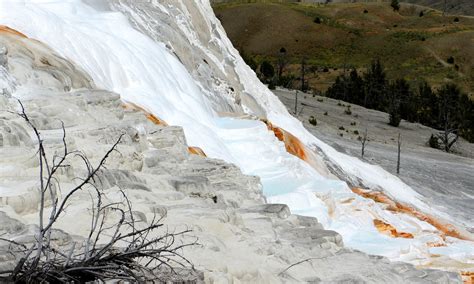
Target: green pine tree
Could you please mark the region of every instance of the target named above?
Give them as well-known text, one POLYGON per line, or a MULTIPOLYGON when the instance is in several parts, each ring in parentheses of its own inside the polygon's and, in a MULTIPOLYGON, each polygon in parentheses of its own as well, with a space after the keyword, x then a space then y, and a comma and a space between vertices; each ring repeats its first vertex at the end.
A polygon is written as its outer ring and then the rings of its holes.
POLYGON ((364 107, 384 111, 386 104, 386 98, 385 96, 388 85, 385 70, 379 59, 372 62, 370 67, 364 75, 363 77, 364 81, 365 89, 363 104, 364 107))
POLYGON ((389 114, 389 124, 395 127, 398 127, 401 121, 401 116, 400 112, 401 108, 401 92, 404 90, 401 90, 399 82, 398 81, 389 85, 388 92, 388 104, 387 111, 389 114))
POLYGON ((266 81, 270 81, 274 76, 275 75, 275 71, 273 66, 270 62, 266 61, 263 61, 260 67, 260 71, 266 81))
POLYGON ((399 11, 400 9, 400 5, 398 0, 392 0, 391 3, 391 7, 392 7, 394 11, 399 11))

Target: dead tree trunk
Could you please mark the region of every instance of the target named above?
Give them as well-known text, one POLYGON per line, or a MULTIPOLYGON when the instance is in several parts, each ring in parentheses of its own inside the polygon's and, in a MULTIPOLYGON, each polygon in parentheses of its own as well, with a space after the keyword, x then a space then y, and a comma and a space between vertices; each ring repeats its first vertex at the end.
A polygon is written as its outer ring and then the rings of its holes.
POLYGON ((437 135, 438 138, 441 142, 443 148, 447 153, 451 152, 451 150, 452 146, 456 143, 459 137, 457 129, 449 127, 454 123, 452 123, 452 119, 448 111, 445 111, 444 116, 444 130, 437 135))
POLYGON ((362 147, 361 150, 361 157, 364 158, 365 152, 365 148, 368 141, 368 129, 366 128, 364 133, 362 137, 359 137, 359 139, 361 143, 362 147))
POLYGON ((282 47, 278 55, 278 59, 277 63, 278 69, 277 76, 278 74, 278 79, 279 83, 281 83, 281 79, 283 75, 285 69, 288 64, 288 60, 287 53, 286 49, 282 47))
POLYGON ((400 174, 400 167, 401 151, 401 146, 402 144, 401 135, 399 132, 398 139, 398 148, 397 165, 397 174, 400 174))
POLYGON ((306 66, 306 60, 303 56, 301 64, 301 91, 304 92, 305 92, 305 82, 306 66))
POLYGON ((294 109, 295 115, 297 115, 297 111, 298 97, 298 90, 296 90, 295 97, 295 111, 294 109))

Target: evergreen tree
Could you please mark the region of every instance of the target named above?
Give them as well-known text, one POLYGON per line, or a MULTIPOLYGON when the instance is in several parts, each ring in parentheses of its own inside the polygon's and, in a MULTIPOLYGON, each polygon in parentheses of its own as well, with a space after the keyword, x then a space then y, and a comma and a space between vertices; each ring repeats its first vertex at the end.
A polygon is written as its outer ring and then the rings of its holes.
POLYGON ((394 11, 399 11, 400 7, 399 1, 397 0, 392 0, 391 3, 391 7, 392 7, 394 11))
POLYGON ((332 86, 330 86, 326 92, 326 96, 331 98, 340 100, 343 98, 346 91, 347 81, 346 83, 347 78, 343 75, 336 77, 336 80, 332 86))
POLYGON ((436 95, 433 91, 431 87, 427 82, 424 82, 419 85, 418 92, 419 101, 418 114, 418 121, 423 124, 431 127, 435 127, 437 125, 437 121, 439 116, 439 106, 438 99, 436 95))
POLYGON ((269 62, 265 60, 266 61, 263 61, 260 67, 260 71, 266 81, 268 81, 274 77, 275 73, 275 71, 273 65, 269 62))
POLYGON ((358 73, 356 69, 353 69, 350 74, 350 87, 349 85, 350 93, 350 102, 355 104, 362 105, 365 96, 364 87, 364 82, 360 75, 358 73))
POLYGON ((417 100, 416 96, 412 92, 410 86, 405 79, 400 79, 395 82, 395 87, 397 91, 400 98, 400 114, 401 118, 406 120, 410 122, 415 122, 417 118, 417 100))
POLYGON ((399 126, 401 118, 411 122, 417 122, 442 131, 431 140, 437 139, 442 149, 448 151, 456 141, 458 134, 474 143, 474 102, 466 95, 462 94, 459 88, 453 84, 446 85, 435 93, 427 82, 421 82, 416 93, 412 91, 410 85, 406 80, 402 79, 389 84, 383 67, 380 61, 374 61, 361 78, 354 68, 348 75, 344 74, 337 77, 333 85, 328 88, 325 96, 378 110, 388 112, 390 116, 390 125, 399 126))
POLYGON ((459 107, 460 107, 459 112, 460 124, 459 128, 461 136, 468 140, 469 142, 474 143, 474 101, 469 98, 466 94, 462 94, 460 98, 459 107))
POLYGON ((385 72, 380 60, 375 60, 377 61, 373 61, 369 69, 364 75, 365 94, 364 99, 363 106, 369 108, 380 110, 385 110, 386 100, 385 94, 388 86, 385 72))
POLYGON ((401 113, 400 115, 401 107, 401 90, 398 81, 389 86, 388 95, 388 104, 387 111, 389 114, 389 124, 395 127, 398 127, 400 123, 401 119, 401 113))

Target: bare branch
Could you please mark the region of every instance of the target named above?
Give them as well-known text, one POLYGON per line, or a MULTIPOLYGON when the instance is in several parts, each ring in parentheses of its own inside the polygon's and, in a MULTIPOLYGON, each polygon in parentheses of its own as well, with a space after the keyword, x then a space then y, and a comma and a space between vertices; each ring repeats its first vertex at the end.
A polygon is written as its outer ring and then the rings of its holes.
POLYGON ((0 238, 12 245, 9 249, 10 253, 22 256, 13 270, 0 272, 0 281, 19 282, 84 282, 116 280, 135 282, 155 281, 154 270, 166 267, 169 272, 176 273, 174 266, 194 269, 193 264, 180 253, 184 248, 196 245, 198 241, 184 243, 177 240, 192 231, 187 229, 177 232, 157 232, 163 227, 162 220, 154 215, 152 222, 142 229, 137 229, 135 217, 133 214, 132 205, 124 190, 119 189, 125 201, 103 204, 104 194, 100 188, 101 184, 100 174, 111 154, 117 152, 117 148, 123 137, 123 133, 104 155, 96 167, 94 168, 84 153, 79 151, 69 151, 66 139, 66 130, 62 121, 62 153, 53 155, 50 164, 48 159, 40 132, 28 116, 22 103, 19 101, 21 112, 17 114, 24 120, 34 132, 38 145, 39 172, 40 184, 39 230, 31 247, 8 239, 0 238), (89 231, 81 246, 75 242, 64 252, 54 247, 52 239, 53 227, 61 216, 65 214, 70 200, 78 191, 87 189, 91 198, 91 221, 89 231), (61 191, 60 183, 57 177, 58 170, 68 166, 68 160, 76 158, 82 160, 88 174, 78 181, 77 185, 61 198, 58 197, 61 191), (47 193, 52 202, 48 222, 44 223, 47 193), (106 222, 112 212, 118 213, 119 221, 106 222), (106 243, 100 244, 101 239, 107 239, 106 243))

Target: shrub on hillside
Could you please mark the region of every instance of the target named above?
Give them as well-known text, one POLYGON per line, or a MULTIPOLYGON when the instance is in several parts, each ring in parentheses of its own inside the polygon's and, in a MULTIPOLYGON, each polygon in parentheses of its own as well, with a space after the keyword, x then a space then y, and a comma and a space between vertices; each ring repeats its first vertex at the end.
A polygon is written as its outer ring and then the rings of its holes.
POLYGON ((274 90, 276 89, 276 85, 274 80, 271 80, 269 84, 268 83, 268 87, 270 90, 274 90))
POLYGON ((399 11, 400 9, 400 5, 398 0, 392 0, 391 3, 391 7, 392 7, 394 11, 399 11))
MULTIPOLYGON (((242 58, 245 62, 252 70, 256 72, 258 68, 258 64, 253 57, 248 54, 242 49, 240 49, 239 52, 240 53, 242 58)), ((204 61, 207 65, 207 62, 204 58, 204 61)))
POLYGON ((351 107, 349 104, 344 112, 346 115, 351 115, 352 114, 351 107))
POLYGON ((429 139, 428 144, 431 148, 439 149, 440 147, 439 140, 438 142, 438 137, 432 134, 429 139))
POLYGON ((293 88, 293 84, 296 79, 296 76, 292 74, 288 74, 287 76, 283 75, 278 78, 277 79, 276 85, 286 88, 293 88))
POLYGON ((400 117, 399 113, 390 113, 389 118, 389 125, 396 127, 398 127, 401 121, 401 117, 400 117))
POLYGON ((455 60, 453 56, 449 56, 451 57, 447 58, 447 63, 452 64, 454 64, 455 60))
POLYGON ((266 61, 263 61, 260 67, 260 71, 264 78, 264 79, 268 81, 270 79, 274 77, 275 73, 274 67, 273 66, 270 62, 265 60, 266 61))

